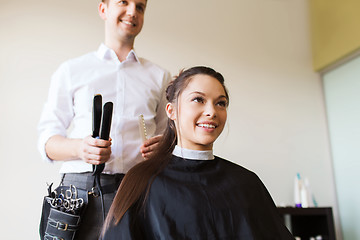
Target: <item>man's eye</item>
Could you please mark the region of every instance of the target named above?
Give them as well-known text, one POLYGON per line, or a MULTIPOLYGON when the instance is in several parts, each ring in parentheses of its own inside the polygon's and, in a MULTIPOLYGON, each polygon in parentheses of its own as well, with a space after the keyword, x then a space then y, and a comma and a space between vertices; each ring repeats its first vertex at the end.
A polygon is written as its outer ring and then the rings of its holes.
POLYGON ((143 6, 137 6, 137 10, 142 13, 146 10, 145 9, 143 6))

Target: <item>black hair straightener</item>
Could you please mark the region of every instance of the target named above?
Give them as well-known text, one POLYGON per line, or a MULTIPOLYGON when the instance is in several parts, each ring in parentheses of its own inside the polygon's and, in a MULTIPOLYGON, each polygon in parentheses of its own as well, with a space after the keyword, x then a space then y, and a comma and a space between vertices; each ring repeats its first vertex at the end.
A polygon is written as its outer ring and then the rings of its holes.
MULTIPOLYGON (((111 124, 113 109, 113 103, 111 102, 106 102, 102 109, 102 95, 98 94, 94 96, 93 103, 93 129, 92 137, 106 140, 110 140, 109 139, 111 124), (101 130, 100 128, 101 125, 101 130)), ((103 163, 104 164, 97 165, 93 165, 93 175, 95 175, 99 174, 104 170, 105 164, 103 163)))

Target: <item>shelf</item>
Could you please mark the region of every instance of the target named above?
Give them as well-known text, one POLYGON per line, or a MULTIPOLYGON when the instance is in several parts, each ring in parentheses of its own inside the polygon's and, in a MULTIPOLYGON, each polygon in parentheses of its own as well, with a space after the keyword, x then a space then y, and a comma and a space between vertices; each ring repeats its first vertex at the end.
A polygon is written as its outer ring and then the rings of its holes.
POLYGON ((278 211, 283 219, 286 226, 287 226, 294 236, 297 236, 307 240, 311 237, 322 236, 322 240, 335 240, 335 232, 333 218, 332 209, 331 207, 313 208, 308 208, 278 207, 278 211))

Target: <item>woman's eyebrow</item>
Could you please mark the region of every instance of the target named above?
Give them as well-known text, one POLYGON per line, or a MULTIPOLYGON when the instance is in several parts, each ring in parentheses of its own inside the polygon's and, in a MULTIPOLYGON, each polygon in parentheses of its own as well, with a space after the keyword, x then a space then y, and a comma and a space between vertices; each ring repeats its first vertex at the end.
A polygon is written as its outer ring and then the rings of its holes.
POLYGON ((225 98, 227 101, 228 97, 227 99, 226 95, 221 95, 218 97, 218 99, 225 98))
MULTIPOLYGON (((198 91, 192 91, 194 92, 190 92, 189 95, 195 94, 199 94, 205 96, 206 96, 206 94, 202 92, 198 91)), ((225 98, 227 101, 228 97, 227 99, 226 95, 220 95, 217 99, 225 98)))
POLYGON ((207 95, 205 93, 198 91, 193 91, 195 92, 190 92, 190 94, 194 94, 207 95))

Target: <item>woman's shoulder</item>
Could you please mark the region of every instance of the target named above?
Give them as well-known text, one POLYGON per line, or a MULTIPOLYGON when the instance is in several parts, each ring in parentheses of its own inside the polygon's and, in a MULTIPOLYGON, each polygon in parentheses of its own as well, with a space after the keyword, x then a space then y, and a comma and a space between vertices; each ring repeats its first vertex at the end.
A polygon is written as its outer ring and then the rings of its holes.
POLYGON ((256 173, 236 163, 226 159, 222 158, 218 156, 215 156, 215 160, 219 161, 218 162, 219 167, 223 169, 224 171, 228 171, 230 173, 234 173, 235 176, 247 177, 253 179, 257 181, 261 181, 260 180, 256 173))
POLYGON ((213 159, 219 162, 219 164, 225 165, 223 166, 229 167, 235 170, 236 171, 242 171, 252 173, 254 174, 255 173, 250 170, 234 162, 223 158, 218 156, 215 156, 215 159, 213 159))

